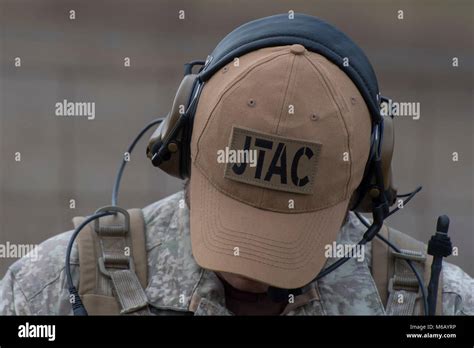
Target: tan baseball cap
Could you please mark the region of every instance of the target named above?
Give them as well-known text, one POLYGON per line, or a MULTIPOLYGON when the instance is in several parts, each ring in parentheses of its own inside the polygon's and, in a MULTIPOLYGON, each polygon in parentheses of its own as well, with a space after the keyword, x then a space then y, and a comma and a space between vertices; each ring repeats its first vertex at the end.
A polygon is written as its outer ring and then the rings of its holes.
POLYGON ((323 56, 306 50, 302 45, 271 47, 254 51, 234 60, 215 74, 204 86, 195 116, 191 145, 190 224, 193 255, 201 267, 215 271, 235 273, 277 287, 290 289, 304 286, 318 274, 326 262, 325 247, 334 241, 343 222, 352 193, 360 183, 368 157, 370 144, 371 118, 367 107, 357 88, 346 74, 323 56))

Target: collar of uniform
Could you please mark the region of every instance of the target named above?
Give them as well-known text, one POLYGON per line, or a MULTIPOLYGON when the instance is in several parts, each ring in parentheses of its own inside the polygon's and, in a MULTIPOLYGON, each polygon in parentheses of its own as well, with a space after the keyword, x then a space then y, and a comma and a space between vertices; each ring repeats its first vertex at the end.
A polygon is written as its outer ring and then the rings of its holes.
POLYGON ((203 270, 202 275, 192 295, 188 309, 196 315, 233 315, 225 306, 225 298, 224 287, 214 272, 207 270, 203 270))
MULTIPOLYGON (((283 311, 281 315, 303 315, 308 314, 308 311, 315 316, 314 310, 310 310, 314 307, 315 308, 320 307, 317 305, 320 301, 320 296, 316 281, 311 285, 310 290, 294 298, 293 301, 290 301, 283 311)), ((319 314, 324 314, 322 313, 316 313, 319 314)))

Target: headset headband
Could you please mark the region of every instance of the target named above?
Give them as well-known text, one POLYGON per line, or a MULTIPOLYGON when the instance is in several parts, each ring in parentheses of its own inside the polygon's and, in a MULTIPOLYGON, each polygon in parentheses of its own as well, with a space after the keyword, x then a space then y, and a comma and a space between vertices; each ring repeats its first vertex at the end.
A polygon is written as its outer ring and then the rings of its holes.
POLYGON ((303 14, 295 14, 294 19, 289 19, 287 14, 280 14, 252 21, 237 28, 226 36, 216 47, 207 60, 204 68, 199 74, 201 81, 206 81, 216 72, 235 58, 260 48, 296 44, 303 44, 308 50, 322 55, 335 64, 348 75, 359 90, 367 105, 371 115, 373 124, 377 124, 381 122, 380 110, 378 97, 379 93, 376 75, 368 59, 361 49, 346 35, 330 24, 318 18, 303 14))

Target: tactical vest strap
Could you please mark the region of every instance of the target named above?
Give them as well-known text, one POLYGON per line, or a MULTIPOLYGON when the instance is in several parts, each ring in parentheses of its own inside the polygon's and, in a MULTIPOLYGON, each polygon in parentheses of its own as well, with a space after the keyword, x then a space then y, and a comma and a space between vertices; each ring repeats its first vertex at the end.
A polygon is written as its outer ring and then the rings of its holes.
MULTIPOLYGON (((390 251, 388 245, 379 239, 375 237, 372 241, 372 268, 371 266, 372 275, 376 284, 381 300, 384 305, 387 303, 388 296, 389 266, 390 251)), ((384 224, 380 230, 378 234, 388 239, 388 226, 384 224)))
MULTIPOLYGON (((390 315, 420 315, 424 314, 423 301, 417 279, 405 260, 411 260, 416 268, 424 279, 425 287, 429 282, 431 267, 432 257, 426 254, 426 245, 405 234, 384 225, 379 233, 394 244, 400 249, 400 253, 392 251, 384 242, 377 238, 372 241, 372 274, 378 289, 382 302, 386 304, 386 313, 390 315)), ((437 308, 437 314, 442 314, 442 279, 440 279, 437 308)))
POLYGON ((416 276, 408 265, 406 260, 410 260, 421 275, 425 274, 425 263, 426 257, 422 252, 412 250, 400 249, 400 253, 391 251, 392 255, 393 275, 389 280, 389 286, 388 288, 389 296, 386 308, 387 315, 417 315, 421 314, 420 310, 420 306, 414 306, 422 302, 417 302, 421 297, 421 293, 416 276))
MULTIPOLYGON (((144 289, 147 281, 147 269, 144 220, 141 209, 134 209, 127 211, 112 207, 117 210, 117 215, 105 216, 87 225, 79 235, 77 241, 78 245, 80 269, 79 294, 89 314, 94 315, 135 314, 149 314, 147 299, 144 289)), ((73 218, 75 228, 85 219, 81 217, 73 218)), ((105 207, 100 210, 107 210, 111 207, 105 207)))

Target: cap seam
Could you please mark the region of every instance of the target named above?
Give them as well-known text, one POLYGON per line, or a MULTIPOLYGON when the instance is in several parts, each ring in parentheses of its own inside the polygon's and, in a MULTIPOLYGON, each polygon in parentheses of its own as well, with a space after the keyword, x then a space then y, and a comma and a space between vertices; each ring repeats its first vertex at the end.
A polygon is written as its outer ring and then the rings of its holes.
POLYGON ((350 145, 350 133, 345 120, 343 114, 341 107, 337 101, 332 90, 330 86, 330 83, 326 77, 311 59, 310 60, 305 54, 304 56, 310 64, 318 73, 322 78, 323 82, 325 85, 330 96, 337 108, 339 113, 339 117, 344 127, 346 133, 347 139, 346 145, 349 153, 349 173, 347 181, 345 186, 344 197, 348 197, 349 186, 352 176, 352 153, 350 145))
POLYGON ((233 80, 229 81, 228 85, 219 95, 216 102, 211 111, 204 125, 201 133, 196 141, 196 161, 200 149, 200 145, 201 139, 205 131, 208 127, 210 121, 218 105, 220 105, 223 98, 236 84, 248 76, 248 74, 257 68, 262 66, 262 65, 282 56, 289 54, 289 51, 283 50, 272 54, 262 59, 256 63, 246 68, 241 74, 236 76, 233 80))
MULTIPOLYGON (((298 59, 298 55, 294 55, 294 59, 295 59, 293 66, 292 64, 292 69, 290 73, 294 75, 293 80, 289 81, 289 85, 292 84, 291 86, 292 90, 290 93, 289 88, 290 88, 288 85, 287 97, 288 95, 288 101, 285 95, 285 102, 286 100, 288 105, 293 105, 294 109, 297 106, 293 104, 289 104, 290 99, 295 96, 294 95, 294 91, 297 90, 298 82, 298 77, 297 70, 294 74, 293 71, 297 69, 298 69, 298 65, 301 63, 295 60, 298 59), (290 95, 291 92, 291 96, 290 95)), ((280 117, 280 121, 278 125, 277 134, 280 132, 280 127, 283 128, 287 128, 287 125, 290 117, 291 116, 287 116, 283 122, 282 122, 280 117)), ((288 115, 289 115, 289 111, 288 110, 288 115)), ((291 80, 291 76, 290 74, 290 78, 291 80)))
MULTIPOLYGON (((257 263, 267 265, 271 267, 276 268, 287 271, 293 271, 305 268, 314 261, 314 257, 311 257, 311 252, 314 248, 312 247, 307 249, 307 254, 303 260, 295 263, 283 262, 269 258, 260 256, 257 250, 244 251, 246 252, 240 255, 243 259, 248 261, 257 263), (252 253, 252 251, 254 251, 257 253, 252 253)), ((215 245, 208 239, 209 235, 205 231, 202 235, 202 245, 207 249, 212 251, 212 252, 221 254, 227 256, 236 257, 232 255, 232 250, 229 254, 225 249, 215 245)), ((310 245, 321 243, 323 241, 320 239, 318 240, 314 239, 310 245)), ((209 231, 211 229, 209 225, 212 221, 206 221, 206 226, 209 231)), ((308 281, 314 278, 315 274, 313 271, 313 273, 308 281)))
MULTIPOLYGON (((290 54, 291 52, 289 49, 288 53, 290 58, 293 58, 290 67, 286 69, 290 71, 289 72, 287 77, 287 81, 285 89, 283 93, 282 104, 280 108, 279 116, 277 122, 275 132, 278 136, 278 132, 285 103, 289 87, 289 84, 291 77, 295 60, 295 56, 290 54)), ((258 202, 259 207, 262 206, 266 195, 265 194, 265 190, 262 190, 260 195, 259 204, 258 202)))
POLYGON ((296 59, 296 55, 294 55, 290 58, 292 58, 291 66, 287 77, 286 87, 285 89, 281 107, 275 132, 278 135, 279 128, 281 121, 282 116, 284 107, 287 101, 288 94, 290 86, 291 76, 292 78, 292 72, 293 72, 296 59))
MULTIPOLYGON (((305 243, 301 240, 306 238, 306 237, 311 235, 311 222, 306 223, 306 231, 302 233, 303 238, 299 238, 286 242, 279 241, 279 240, 266 237, 262 237, 248 232, 236 231, 224 225, 221 221, 220 216, 216 216, 216 224, 219 228, 221 233, 230 236, 228 237, 238 238, 238 235, 242 236, 243 234, 247 235, 246 239, 250 240, 255 241, 262 244, 267 246, 269 250, 282 249, 284 252, 290 250, 295 250, 299 249, 300 245, 305 243), (251 235, 251 238, 247 237, 251 235), (273 246, 276 249, 272 249, 273 246), (277 245, 279 243, 282 245, 277 245)), ((205 205, 206 208, 209 204, 207 201, 205 205)), ((211 212, 212 216, 214 214, 211 212)))
MULTIPOLYGON (((244 234, 247 236, 245 238, 248 242, 243 242, 252 246, 256 246, 249 241, 253 241, 265 246, 260 247, 271 252, 277 251, 282 253, 286 253, 286 254, 301 250, 301 246, 304 246, 314 231, 313 232, 314 215, 308 218, 310 221, 306 223, 305 232, 295 239, 288 242, 278 241, 280 240, 260 236, 247 232, 234 230, 224 225, 219 216, 215 214, 215 209, 209 212, 214 218, 215 226, 219 228, 220 233, 228 236, 226 240, 232 241, 232 238, 237 239, 244 234), (276 245, 279 243, 283 245, 276 245)), ((210 205, 208 201, 205 205, 206 209, 210 205)), ((345 203, 346 202, 341 202, 338 204, 345 203)), ((327 215, 325 219, 328 219, 327 215)))
MULTIPOLYGON (((299 269, 305 267, 312 258, 311 252, 314 248, 309 248, 305 250, 302 256, 302 259, 296 262, 283 261, 276 255, 272 255, 264 251, 258 250, 254 245, 254 248, 246 247, 242 250, 246 256, 240 254, 239 257, 261 263, 268 264, 281 269, 299 269), (275 265, 275 263, 281 264, 279 266, 275 265)), ((213 251, 221 253, 230 256, 232 255, 232 248, 227 249, 223 246, 219 246, 218 244, 226 244, 233 247, 236 243, 227 243, 219 241, 216 236, 204 232, 203 236, 204 236, 203 240, 205 247, 213 251)), ((312 246, 321 241, 320 239, 314 239, 310 242, 312 246)), ((208 225, 212 222, 208 220, 207 222, 207 230, 211 232, 212 228, 208 225)))

